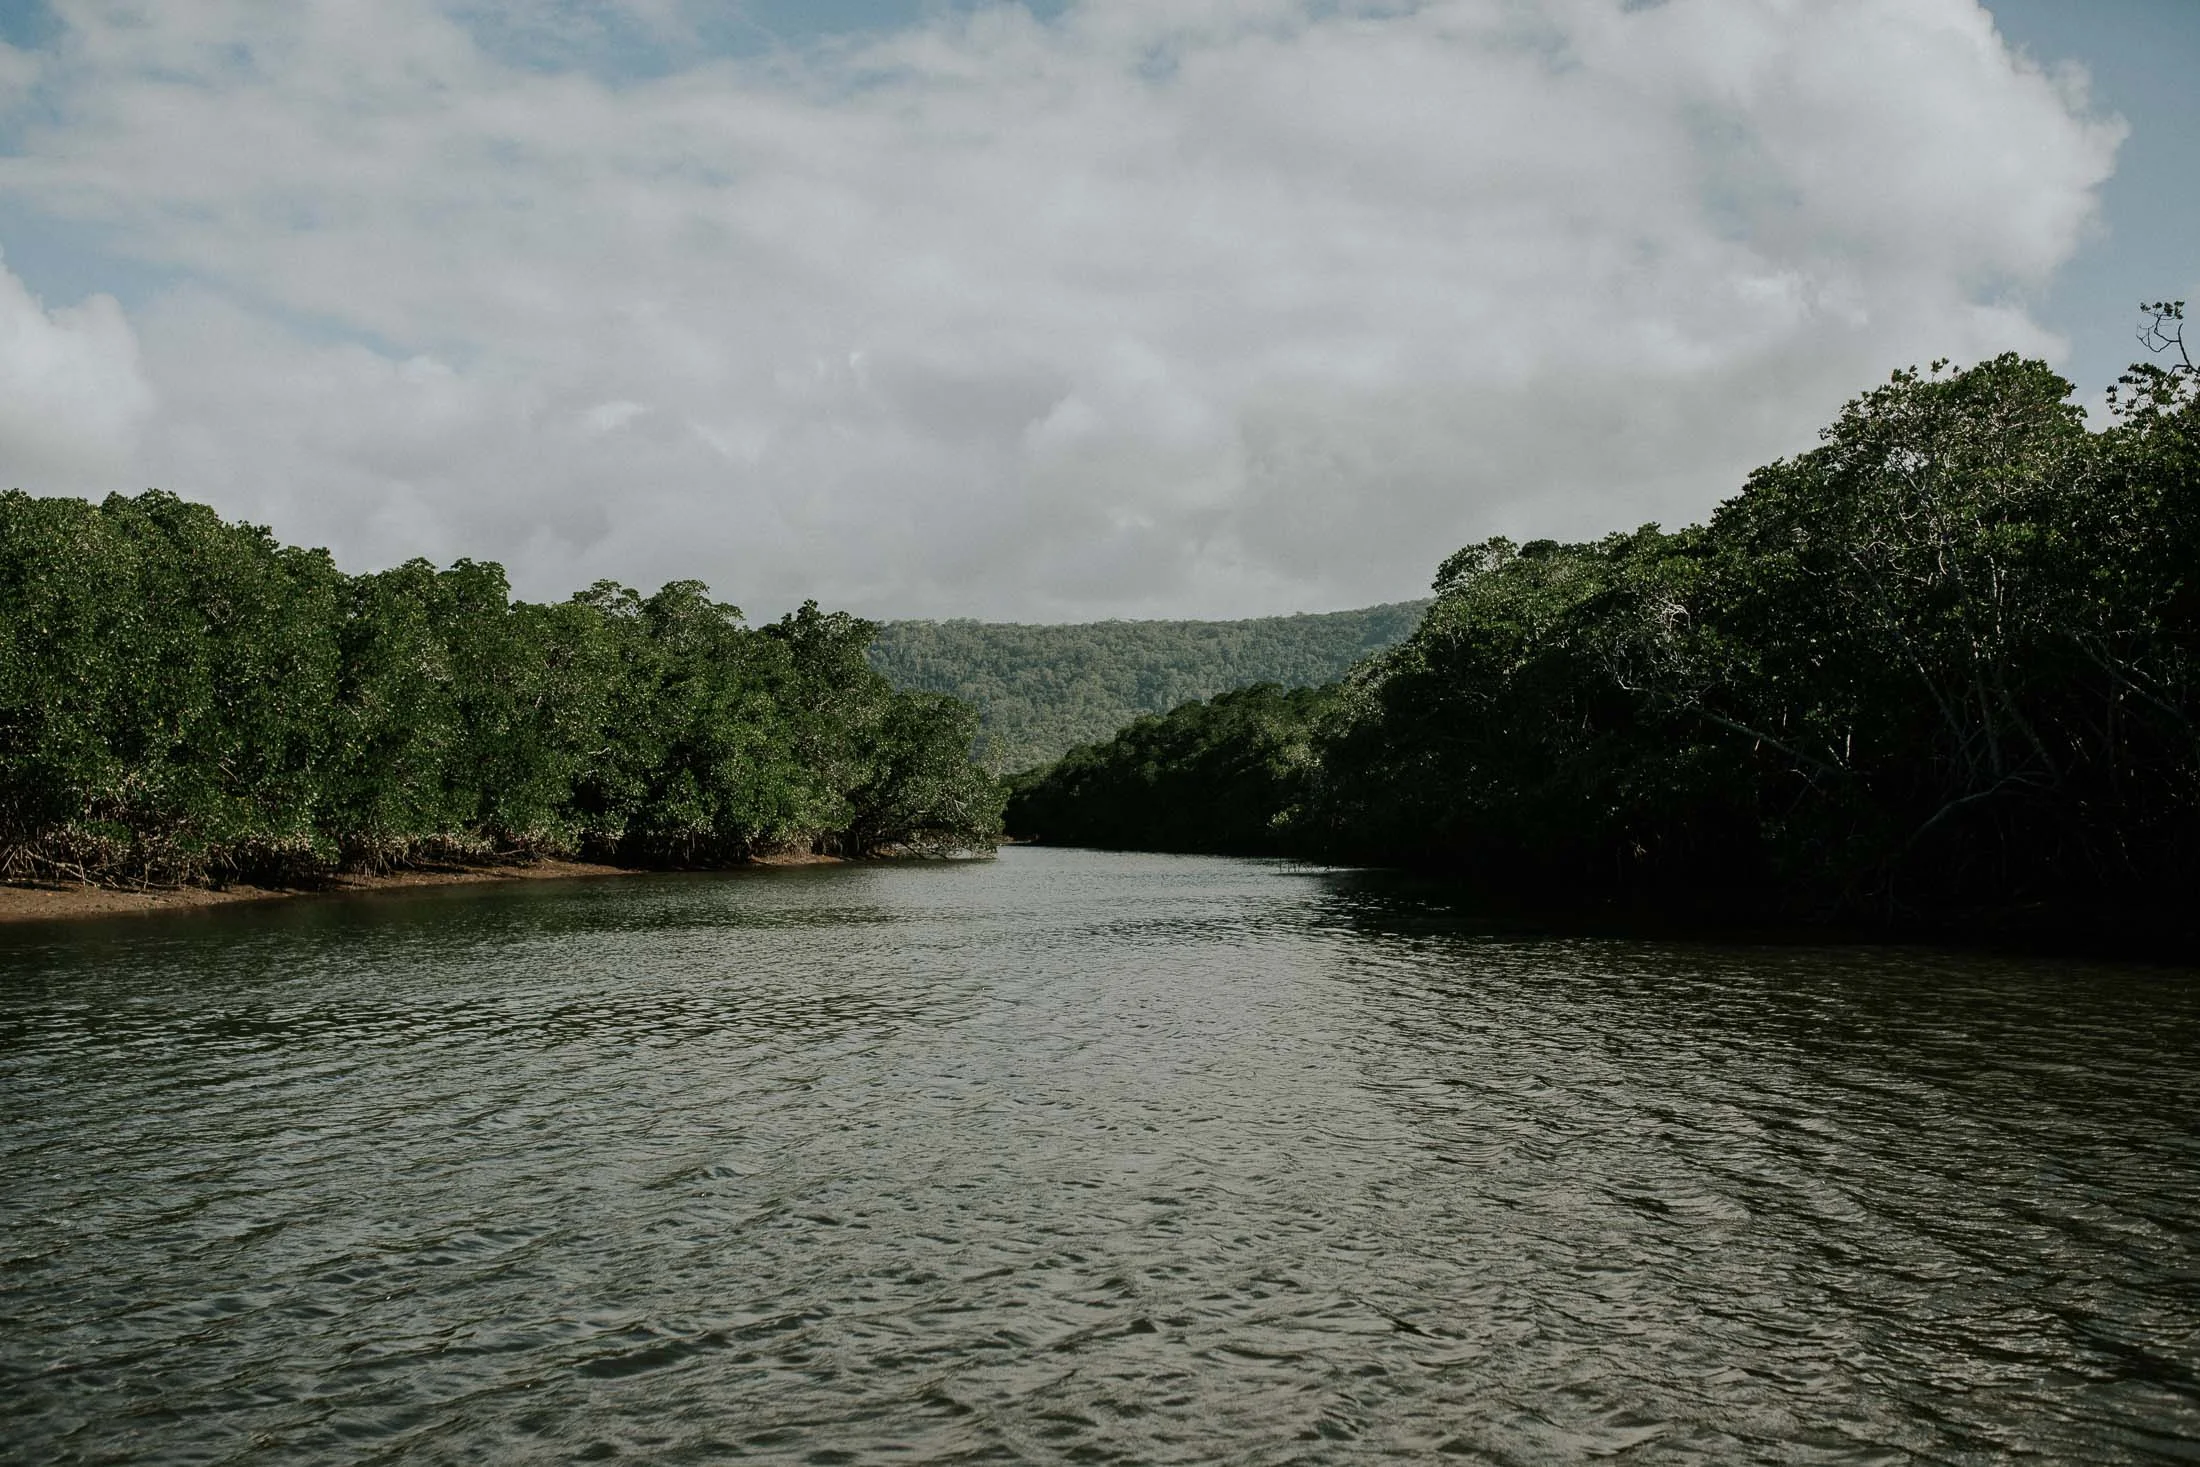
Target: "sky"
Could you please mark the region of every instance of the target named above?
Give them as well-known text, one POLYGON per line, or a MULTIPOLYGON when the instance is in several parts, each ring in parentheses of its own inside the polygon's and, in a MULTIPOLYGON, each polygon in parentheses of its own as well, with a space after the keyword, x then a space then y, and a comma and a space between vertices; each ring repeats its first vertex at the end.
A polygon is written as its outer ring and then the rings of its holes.
POLYGON ((2200 0, 1056 0, 1030 5, 905 0, 0 0, 0 485, 93 497, 160 486, 369 570, 417 556, 500 560, 525 596, 694 576, 759 616, 811 598, 873 616, 1249 616, 1413 597, 1449 551, 1490 534, 1571 538, 1701 518, 1763 462, 1808 449, 1842 402, 1903 365, 2016 351, 2053 361, 2092 401, 2134 355, 2139 301, 2200 294, 2200 0))

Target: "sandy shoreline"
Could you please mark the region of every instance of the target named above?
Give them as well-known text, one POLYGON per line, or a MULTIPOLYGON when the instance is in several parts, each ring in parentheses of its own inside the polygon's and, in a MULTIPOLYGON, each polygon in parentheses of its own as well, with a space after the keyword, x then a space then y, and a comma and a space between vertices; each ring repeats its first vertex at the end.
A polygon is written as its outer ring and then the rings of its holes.
MULTIPOLYGON (((339 875, 313 887, 267 888, 239 884, 221 888, 191 887, 139 890, 72 884, 0 884, 0 924, 172 912, 239 903, 312 896, 339 896, 410 887, 529 880, 649 875, 649 869, 548 858, 521 865, 458 866, 407 870, 381 875, 339 875)), ((840 858, 797 854, 762 858, 750 864, 761 866, 835 864, 840 858)))

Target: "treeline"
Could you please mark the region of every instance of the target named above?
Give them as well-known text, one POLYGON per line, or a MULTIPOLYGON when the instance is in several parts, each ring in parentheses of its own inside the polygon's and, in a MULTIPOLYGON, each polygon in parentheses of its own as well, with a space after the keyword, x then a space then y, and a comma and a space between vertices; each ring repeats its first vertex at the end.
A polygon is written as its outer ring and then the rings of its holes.
POLYGON ((262 528, 223 522, 210 508, 156 492, 93 503, 0 494, 0 876, 163 882, 300 876, 428 861, 546 853, 665 865, 725 864, 792 849, 854 855, 988 846, 998 834, 1000 787, 968 761, 977 715, 951 698, 894 691, 865 660, 872 624, 811 606, 757 629, 695 582, 673 582, 650 596, 606 582, 556 605, 514 601, 500 566, 465 561, 346 576, 324 551, 284 547, 262 528))
POLYGON ((1815 450, 1763 468, 1704 525, 1669 534, 1653 526, 1586 544, 1483 542, 1447 559, 1435 580, 1437 600, 1413 635, 1320 695, 1243 694, 1143 721, 1021 783, 1007 814, 1012 834, 1051 841, 1165 849, 1246 851, 1445 868, 1489 892, 1555 908, 1631 901, 1662 909, 1880 924, 2152 922, 2190 933, 2200 866, 2200 400, 2189 365, 2134 368, 2107 431, 2089 432, 2067 384, 2041 363, 2005 357, 1964 371, 1902 374, 1849 404, 1815 450))
POLYGON ((1316 731, 1338 704, 1335 686, 1289 689, 1266 683, 1182 704, 1166 715, 1139 717, 1107 741, 1074 748, 1053 766, 1014 777, 1010 807, 1015 831, 1026 837, 1085 846, 1221 854, 1261 854, 1293 848, 1304 834, 1294 827, 1316 757, 1316 731))
POLYGON ((1425 600, 1339 612, 1225 621, 1119 621, 1066 625, 909 621, 885 622, 871 648, 871 663, 897 687, 949 694, 977 705, 983 717, 976 755, 995 771, 1023 770, 1052 761, 1074 746, 1104 738, 1133 718, 1264 681, 1290 687, 1331 683, 1359 660, 1404 638, 1420 620, 1425 600))

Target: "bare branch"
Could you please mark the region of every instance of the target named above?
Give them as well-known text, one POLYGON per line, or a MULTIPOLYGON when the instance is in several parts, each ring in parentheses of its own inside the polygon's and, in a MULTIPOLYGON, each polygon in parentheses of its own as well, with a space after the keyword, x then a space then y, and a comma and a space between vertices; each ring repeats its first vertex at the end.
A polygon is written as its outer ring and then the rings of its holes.
POLYGON ((2137 333, 2138 339, 2148 352, 2158 356, 2173 353, 2175 358, 2170 369, 2190 375, 2200 371, 2194 362, 2184 336, 2184 301, 2143 302, 2141 311, 2144 321, 2137 333))

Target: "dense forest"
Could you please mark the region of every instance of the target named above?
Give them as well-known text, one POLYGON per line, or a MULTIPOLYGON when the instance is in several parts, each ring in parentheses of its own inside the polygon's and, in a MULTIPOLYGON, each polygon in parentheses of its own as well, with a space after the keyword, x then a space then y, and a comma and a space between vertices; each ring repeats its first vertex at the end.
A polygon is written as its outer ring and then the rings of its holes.
POLYGON ((2041 363, 2005 357, 1961 371, 1904 372, 1848 404, 1815 449, 1761 469, 1703 525, 1669 533, 1653 525, 1585 544, 1482 542, 1443 562, 1433 605, 1413 635, 1320 693, 1248 692, 1145 720, 1020 782, 1007 816, 1012 834, 1062 843, 1247 852, 1439 868, 1471 878, 1477 890, 1559 908, 1598 904, 1907 927, 2151 923, 2190 936, 2200 854, 2200 396, 2173 304, 2151 317, 2171 360, 2127 374, 2104 431, 2090 431, 2068 385, 2041 363))
POLYGON ((1337 704, 1337 686, 1290 688, 1264 683, 1181 704, 1167 714, 1139 717, 1110 739, 1074 748, 1055 764, 1012 777, 1010 808, 1015 830, 1028 838, 1099 847, 1227 854, 1265 854, 1293 849, 1300 839, 1291 822, 1303 804, 1306 782, 1316 760, 1315 736, 1337 704))
POLYGON ((1406 637, 1428 605, 1418 601, 1341 612, 1228 621, 1115 621, 1070 625, 991 624, 965 620, 886 622, 870 648, 871 664, 899 688, 953 695, 977 706, 982 714, 977 757, 995 771, 1023 770, 1052 761, 1076 745, 1104 738, 1135 717, 1264 681, 1290 687, 1332 683, 1357 661, 1406 637))
POLYGON ((637 864, 714 865, 792 849, 857 855, 989 846, 997 834, 1001 788, 968 761, 977 715, 952 698, 894 691, 865 661, 872 624, 811 606, 757 629, 695 582, 672 582, 650 596, 606 582, 556 605, 514 601, 499 566, 461 561, 444 570, 418 560, 378 574, 344 575, 325 552, 282 546, 264 529, 224 522, 209 508, 157 492, 93 503, 0 494, 0 876, 163 882, 307 876, 428 861, 557 852, 637 864))

